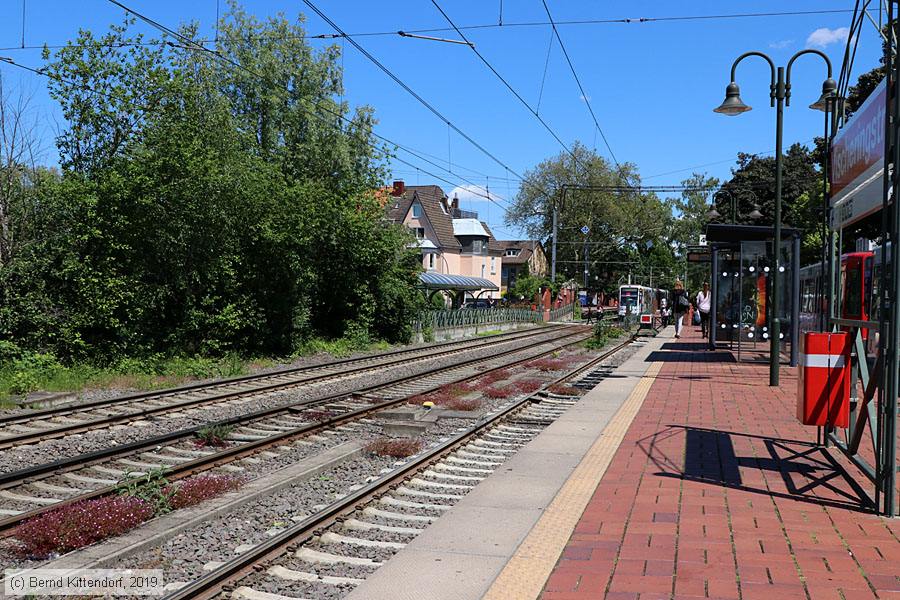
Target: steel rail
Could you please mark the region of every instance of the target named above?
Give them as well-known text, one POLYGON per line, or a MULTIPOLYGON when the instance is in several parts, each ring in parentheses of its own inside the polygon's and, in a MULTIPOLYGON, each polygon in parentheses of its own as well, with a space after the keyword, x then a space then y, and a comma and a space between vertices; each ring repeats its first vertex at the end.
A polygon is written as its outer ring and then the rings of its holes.
MULTIPOLYGON (((164 413, 174 412, 199 405, 225 401, 245 396, 287 389, 303 385, 311 385, 332 379, 357 376, 366 372, 409 362, 410 358, 399 358, 384 363, 370 364, 349 372, 328 373, 294 381, 270 383, 245 390, 226 391, 219 394, 189 399, 162 406, 145 408, 84 421, 12 436, 0 437, 0 450, 27 444, 37 443, 106 427, 113 424, 140 419, 164 413)), ((413 360, 425 361, 490 345, 490 343, 468 346, 441 353, 427 354, 413 360)), ((520 339, 526 339, 546 334, 546 329, 523 336, 505 339, 498 343, 506 343, 520 339)), ((30 417, 21 417, 26 424, 30 417)), ((211 386, 212 390, 221 386, 211 386)))
MULTIPOLYGON (((334 426, 363 417, 379 410, 403 403, 413 395, 433 392, 448 383, 444 382, 422 391, 381 402, 323 420, 219 451, 210 455, 173 465, 163 471, 167 479, 178 480, 244 458, 276 445, 334 426)), ((489 372, 507 368, 550 354, 561 348, 580 343, 590 335, 583 332, 573 332, 502 352, 491 356, 472 359, 448 367, 440 366, 418 374, 402 377, 387 383, 376 384, 360 390, 338 394, 301 404, 258 411, 268 416, 282 412, 298 412, 313 406, 383 389, 388 389, 423 377, 467 367, 531 349, 543 345, 561 342, 573 337, 577 339, 529 356, 453 381, 458 382, 478 378, 489 372)), ((5 489, 44 478, 88 467, 119 455, 123 457, 138 451, 191 435, 206 424, 138 442, 77 456, 0 475, 0 489, 5 489)), ((115 492, 119 485, 109 485, 0 520, 0 538, 11 535, 16 527, 27 519, 73 503, 106 495, 115 492)), ((215 424, 232 424, 241 420, 251 420, 244 416, 221 421, 215 424)))
POLYGON ((323 528, 328 527, 394 487, 412 474, 426 468, 454 451, 476 435, 529 404, 537 400, 537 396, 551 386, 573 378, 630 344, 635 339, 632 337, 587 364, 545 385, 539 390, 509 405, 494 415, 480 421, 467 431, 460 433, 397 470, 387 474, 348 496, 330 504, 323 509, 277 535, 242 554, 228 561, 217 569, 166 596, 162 600, 202 600, 214 597, 224 591, 228 591, 230 585, 244 577, 260 570, 261 565, 297 548, 323 528))
MULTIPOLYGON (((154 398, 162 398, 172 395, 254 381, 262 380, 356 363, 376 361, 381 358, 408 355, 456 345, 463 346, 467 349, 477 348, 494 343, 499 339, 507 341, 533 336, 542 333, 542 329, 536 330, 508 332, 476 340, 468 339, 447 341, 414 348, 406 348, 358 357, 340 359, 318 364, 287 368, 265 373, 252 374, 232 377, 174 387, 127 394, 110 398, 99 399, 77 404, 66 405, 0 415, 0 425, 21 423, 41 417, 66 415, 81 411, 154 398)), ((395 364, 399 361, 388 361, 385 365, 395 364)), ((439 356, 438 352, 422 356, 439 356)))

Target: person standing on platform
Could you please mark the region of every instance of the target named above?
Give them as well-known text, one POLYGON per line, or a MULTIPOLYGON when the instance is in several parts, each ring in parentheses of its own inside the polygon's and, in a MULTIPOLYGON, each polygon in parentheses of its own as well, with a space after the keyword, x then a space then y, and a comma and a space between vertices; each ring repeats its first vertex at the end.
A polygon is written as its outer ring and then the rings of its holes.
POLYGON ((675 338, 680 338, 683 325, 683 317, 690 307, 690 302, 681 280, 675 280, 674 289, 672 297, 672 308, 674 317, 675 331, 675 338))
POLYGON ((697 294, 696 301, 696 305, 700 315, 700 320, 702 337, 706 339, 709 335, 709 321, 711 306, 711 295, 708 282, 704 282, 701 291, 697 294))

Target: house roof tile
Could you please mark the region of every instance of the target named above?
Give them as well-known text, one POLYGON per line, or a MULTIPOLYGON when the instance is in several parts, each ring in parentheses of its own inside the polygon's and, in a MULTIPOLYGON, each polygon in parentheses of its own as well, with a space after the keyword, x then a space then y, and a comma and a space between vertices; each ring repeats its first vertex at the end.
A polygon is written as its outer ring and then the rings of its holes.
POLYGON ((452 219, 449 213, 442 208, 442 200, 447 197, 439 186, 430 185, 426 186, 407 186, 403 195, 395 198, 388 211, 388 219, 401 224, 415 199, 422 205, 425 216, 432 226, 438 239, 440 246, 444 248, 461 248, 460 244, 454 235, 452 219))
POLYGON ((498 243, 504 252, 503 263, 510 264, 524 264, 529 261, 534 251, 533 249, 541 246, 540 242, 533 240, 499 240, 498 243), (506 256, 505 251, 509 249, 516 249, 521 250, 517 256, 506 256))

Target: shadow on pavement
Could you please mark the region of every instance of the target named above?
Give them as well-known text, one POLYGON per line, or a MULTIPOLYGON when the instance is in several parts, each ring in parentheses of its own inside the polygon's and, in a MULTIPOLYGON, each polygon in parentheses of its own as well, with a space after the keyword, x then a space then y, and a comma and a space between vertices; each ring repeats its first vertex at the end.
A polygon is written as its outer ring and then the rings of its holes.
POLYGON ((638 445, 657 468, 655 476, 684 479, 773 497, 797 500, 808 503, 871 513, 874 507, 868 495, 850 474, 823 448, 809 442, 687 426, 669 425, 665 429, 639 441, 638 445), (780 476, 787 492, 774 491, 768 483, 763 487, 755 487, 742 481, 741 467, 759 470, 780 476), (761 441, 765 450, 765 455, 738 456, 734 446, 734 438, 745 438, 761 441), (661 443, 677 436, 684 436, 683 451, 670 458, 659 447, 661 443))
MULTIPOLYGON (((732 353, 727 351, 723 352, 706 350, 704 345, 702 349, 655 351, 651 352, 645 360, 647 362, 687 362, 710 363, 736 363, 736 359, 732 353)), ((664 347, 669 344, 664 344, 663 349, 664 347)))

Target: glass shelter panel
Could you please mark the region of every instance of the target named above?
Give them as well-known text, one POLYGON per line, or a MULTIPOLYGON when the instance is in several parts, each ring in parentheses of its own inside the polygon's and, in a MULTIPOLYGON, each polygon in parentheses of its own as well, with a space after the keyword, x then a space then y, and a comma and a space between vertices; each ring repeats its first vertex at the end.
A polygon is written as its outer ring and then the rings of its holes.
POLYGON ((799 290, 794 290, 794 239, 782 241, 779 273, 774 273, 773 246, 772 241, 744 241, 726 245, 718 245, 715 279, 715 306, 714 341, 736 352, 738 361, 768 361, 772 331, 771 291, 773 278, 777 276, 781 290, 781 304, 779 312, 781 352, 784 358, 791 357, 792 317, 799 290))

